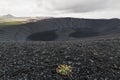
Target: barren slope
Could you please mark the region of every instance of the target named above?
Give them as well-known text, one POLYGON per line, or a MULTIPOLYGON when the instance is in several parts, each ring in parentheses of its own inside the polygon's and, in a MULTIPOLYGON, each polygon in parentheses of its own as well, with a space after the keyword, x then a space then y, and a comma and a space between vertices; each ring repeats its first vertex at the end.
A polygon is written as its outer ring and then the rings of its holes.
POLYGON ((20 25, 9 27, 4 27, 0 28, 0 41, 58 41, 65 40, 63 41, 74 40, 93 39, 105 38, 118 37, 119 37, 120 33, 120 20, 118 19, 97 19, 99 20, 91 19, 86 19, 68 18, 50 18, 52 19, 48 19, 37 21, 39 22, 34 22, 26 24, 20 25))

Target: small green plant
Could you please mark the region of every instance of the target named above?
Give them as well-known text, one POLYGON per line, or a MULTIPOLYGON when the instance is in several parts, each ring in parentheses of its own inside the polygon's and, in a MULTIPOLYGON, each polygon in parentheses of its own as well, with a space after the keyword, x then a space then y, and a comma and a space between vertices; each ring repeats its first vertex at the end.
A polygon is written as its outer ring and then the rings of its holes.
POLYGON ((60 65, 56 68, 56 72, 61 75, 66 76, 70 76, 72 72, 72 67, 68 65, 63 64, 61 65, 60 65))

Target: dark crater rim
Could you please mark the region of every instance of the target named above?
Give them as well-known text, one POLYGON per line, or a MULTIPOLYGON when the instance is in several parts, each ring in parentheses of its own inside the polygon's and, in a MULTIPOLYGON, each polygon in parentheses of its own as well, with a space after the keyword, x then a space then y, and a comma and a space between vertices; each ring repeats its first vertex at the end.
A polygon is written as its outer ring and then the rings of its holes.
POLYGON ((71 33, 70 32, 69 37, 80 38, 94 37, 101 35, 99 31, 95 30, 92 28, 79 28, 75 30, 76 31, 71 33))
POLYGON ((50 31, 45 31, 34 33, 30 35, 27 37, 27 41, 55 41, 58 37, 58 35, 57 35, 55 30, 48 30, 50 31))

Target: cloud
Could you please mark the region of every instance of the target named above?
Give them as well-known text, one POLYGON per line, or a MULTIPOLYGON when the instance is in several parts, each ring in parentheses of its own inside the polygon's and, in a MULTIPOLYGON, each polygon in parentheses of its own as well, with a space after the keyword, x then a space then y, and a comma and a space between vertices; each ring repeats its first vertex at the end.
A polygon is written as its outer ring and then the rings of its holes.
POLYGON ((19 15, 17 16, 21 15, 21 16, 25 15, 26 16, 31 14, 35 11, 33 10, 36 9, 37 5, 36 3, 38 3, 34 1, 36 0, 1 0, 0 3, 0 13, 1 15, 4 14, 2 15, 7 14, 19 15))
POLYGON ((118 17, 120 18, 120 1, 118 0, 1 0, 0 3, 0 15, 11 14, 17 16, 65 16, 80 17, 84 17, 88 18, 86 17, 93 18, 101 18, 99 17, 103 18, 118 17))
POLYGON ((43 0, 42 3, 44 4, 41 4, 45 7, 42 7, 46 10, 55 12, 59 11, 57 12, 86 12, 95 11, 96 10, 105 8, 106 5, 109 0, 63 0, 65 1, 61 0, 43 0))

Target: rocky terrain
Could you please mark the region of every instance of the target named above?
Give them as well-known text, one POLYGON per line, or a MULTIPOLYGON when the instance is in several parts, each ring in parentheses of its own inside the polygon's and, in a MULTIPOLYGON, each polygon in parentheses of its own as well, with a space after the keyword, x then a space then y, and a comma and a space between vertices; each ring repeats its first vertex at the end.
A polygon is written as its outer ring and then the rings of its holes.
POLYGON ((120 78, 120 39, 109 39, 105 40, 100 40, 90 41, 92 40, 84 41, 67 41, 43 42, 0 42, 0 80, 119 80, 120 78), (58 65, 60 65, 61 64, 65 64, 70 65, 73 67, 72 76, 70 77, 65 77, 60 75, 55 71, 58 65))
POLYGON ((0 80, 120 80, 120 20, 118 19, 88 19, 66 18, 53 18, 49 19, 46 19, 35 22, 14 26, 12 26, 0 27, 0 80), (69 77, 65 77, 60 75, 56 72, 56 68, 62 64, 66 64, 72 66, 73 70, 72 71, 72 75, 69 77))

